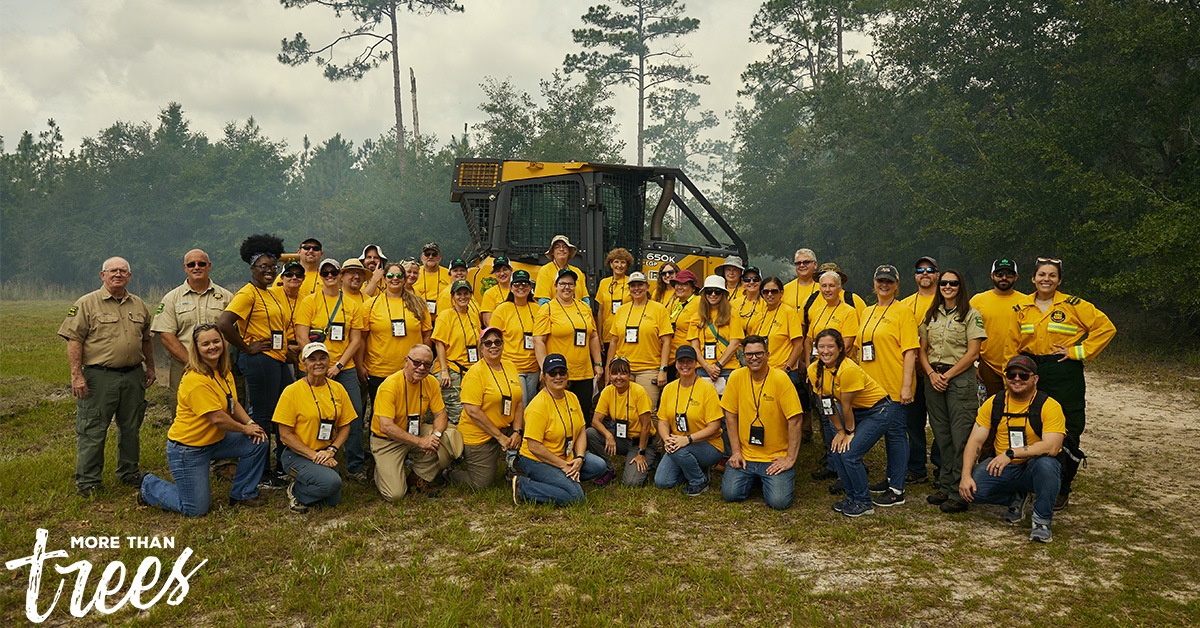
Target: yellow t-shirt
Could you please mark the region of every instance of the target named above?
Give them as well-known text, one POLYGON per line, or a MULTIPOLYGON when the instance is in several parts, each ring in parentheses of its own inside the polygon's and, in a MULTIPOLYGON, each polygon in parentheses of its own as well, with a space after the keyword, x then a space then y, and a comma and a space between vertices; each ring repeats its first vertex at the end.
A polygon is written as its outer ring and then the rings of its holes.
POLYGON ((1006 296, 996 295, 991 289, 972 296, 969 305, 979 311, 983 318, 985 331, 988 338, 983 340, 980 351, 981 359, 997 373, 1002 373, 1005 363, 1004 355, 1007 338, 1016 316, 1014 308, 1026 294, 1016 291, 1006 296))
MULTIPOLYGON (((731 316, 729 321, 724 325, 702 325, 698 313, 693 317, 688 333, 688 341, 699 340, 701 346, 699 357, 711 363, 715 363, 735 340, 742 340, 745 336, 742 319, 735 315, 731 316), (714 328, 724 341, 720 341, 713 332, 714 328)), ((723 368, 737 368, 736 356, 725 364, 723 368)))
MULTIPOLYGON (((811 295, 819 291, 819 283, 815 280, 804 286, 800 286, 798 278, 793 280, 785 284, 782 297, 782 305, 789 307, 794 311, 802 315, 802 309, 811 295)), ((816 300, 820 301, 822 297, 818 296, 816 300)))
POLYGON ((859 317, 856 310, 842 301, 835 307, 830 307, 827 302, 819 298, 809 307, 809 323, 805 335, 810 339, 814 339, 819 332, 829 328, 837 329, 845 339, 857 336, 859 328, 859 317))
POLYGON ((633 300, 628 290, 628 277, 624 276, 614 284, 613 277, 606 277, 600 281, 596 297, 599 308, 600 318, 605 321, 601 336, 602 341, 607 344, 611 339, 612 332, 611 323, 612 317, 621 306, 633 300))
POLYGON ((344 387, 340 383, 328 378, 324 386, 311 387, 305 378, 286 386, 276 406, 272 421, 279 424, 293 427, 298 438, 310 449, 319 450, 331 444, 337 429, 352 422, 357 416, 351 401, 344 387), (328 440, 318 439, 321 420, 334 420, 334 427, 328 440))
POLYGON ((344 301, 353 301, 361 308, 365 302, 367 298, 361 291, 356 294, 352 294, 343 290, 342 293, 344 301))
MULTIPOLYGON (((599 397, 594 411, 616 421, 625 421, 628 425, 628 432, 627 437, 632 440, 637 440, 641 434, 641 416, 651 411, 649 398, 644 388, 631 380, 625 393, 619 393, 614 385, 609 385, 604 388, 599 397)), ((649 434, 653 435, 655 431, 653 417, 651 417, 649 434)))
POLYGON ((768 339, 768 365, 774 368, 781 369, 785 367, 791 354, 793 340, 803 338, 803 329, 801 317, 792 309, 781 303, 773 312, 762 307, 750 321, 746 329, 747 335, 759 335, 768 339))
POLYGON ((282 299, 267 290, 260 289, 248 282, 234 296, 226 308, 239 318, 239 328, 242 340, 247 343, 264 340, 270 343, 272 339, 272 331, 282 333, 282 348, 276 351, 268 344, 265 353, 277 361, 284 362, 288 336, 295 337, 294 329, 287 329, 283 327, 291 318, 286 298, 282 299))
POLYGON ((537 394, 525 409, 524 438, 520 452, 524 456, 536 460, 541 460, 529 450, 529 440, 539 441, 553 454, 564 460, 570 461, 574 457, 574 453, 565 451, 565 440, 570 437, 574 449, 574 440, 585 425, 585 421, 580 404, 575 394, 569 391, 564 391, 564 399, 555 400, 548 391, 544 390, 537 394))
POLYGON ((232 373, 228 373, 224 378, 207 376, 188 369, 183 375, 178 388, 178 405, 175 419, 168 432, 168 438, 188 446, 199 447, 210 445, 221 441, 226 431, 212 424, 204 415, 211 412, 219 410, 232 415, 230 408, 238 399, 232 373))
POLYGON ((436 378, 428 375, 416 384, 410 384, 405 377, 403 371, 399 371, 387 377, 378 389, 374 398, 373 414, 370 424, 372 433, 381 438, 389 438, 381 431, 379 416, 390 417, 401 430, 407 429, 409 416, 414 415, 419 418, 424 417, 426 411, 434 413, 445 409, 440 387, 436 378))
POLYGON ((285 316, 286 325, 284 328, 284 336, 285 343, 289 341, 295 342, 294 334, 295 316, 300 303, 308 294, 301 288, 296 299, 292 299, 286 295, 286 293, 282 287, 273 286, 267 290, 279 301, 285 316))
POLYGON ((912 314, 914 319, 918 325, 924 320, 928 310, 936 297, 936 293, 926 296, 915 293, 903 299, 899 304, 908 309, 912 314))
POLYGON ((745 294, 741 294, 730 298, 731 309, 734 315, 741 319, 744 328, 749 334, 750 325, 752 321, 766 311, 767 307, 766 302, 761 296, 753 301, 748 300, 745 294))
POLYGON ((617 342, 616 355, 609 358, 624 357, 630 361, 631 371, 638 371, 656 369, 660 367, 660 359, 664 335, 669 341, 674 331, 666 308, 657 302, 648 300, 645 306, 636 306, 631 300, 622 305, 616 314, 611 316, 612 325, 611 329, 617 342), (631 328, 636 328, 636 343, 627 342, 631 328))
POLYGON ((711 422, 718 421, 719 429, 705 440, 718 450, 725 454, 722 436, 724 416, 720 400, 714 387, 705 378, 697 377, 693 385, 689 387, 682 387, 680 380, 671 381, 662 390, 658 410, 657 418, 667 423, 671 434, 678 435, 693 434, 703 429, 711 422), (679 430, 676 419, 679 414, 686 414, 687 430, 679 430))
POLYGON ((749 368, 736 369, 730 376, 721 403, 723 410, 737 414, 742 457, 748 461, 769 462, 788 454, 788 418, 802 414, 802 407, 795 388, 787 374, 779 370, 768 368, 766 378, 760 383, 754 382, 749 368), (764 428, 763 445, 750 444, 751 426, 760 426, 764 428))
POLYGON ((870 408, 887 396, 887 391, 873 379, 853 360, 846 358, 832 374, 829 369, 824 369, 819 378, 818 373, 819 359, 809 364, 808 376, 815 392, 821 396, 833 396, 836 401, 840 401, 841 394, 851 392, 857 393, 852 402, 853 409, 863 409, 870 408))
POLYGON ((565 357, 568 367, 568 379, 574 381, 593 378, 592 359, 589 347, 590 334, 596 329, 590 308, 578 300, 566 307, 558 299, 554 299, 540 308, 535 319, 534 336, 546 336, 547 354, 560 353, 565 357), (577 330, 583 330, 583 346, 577 346, 577 330))
POLYGON ((352 356, 343 356, 349 344, 351 329, 364 330, 363 322, 359 315, 359 306, 353 300, 342 298, 338 307, 339 296, 330 297, 319 291, 302 299, 295 316, 295 324, 308 326, 312 330, 326 330, 325 344, 329 351, 331 364, 341 361, 345 370, 355 366, 352 356), (343 325, 341 340, 334 340, 334 325, 343 325))
MULTIPOLYGON (((480 406, 484 414, 498 428, 506 428, 512 424, 517 407, 522 401, 522 390, 518 371, 512 363, 501 360, 502 373, 498 373, 485 362, 481 361, 473 365, 464 376, 461 387, 460 397, 461 403, 480 406), (503 414, 505 397, 509 397, 508 414, 503 414)), ((492 438, 484 430, 477 426, 464 410, 457 425, 466 445, 482 445, 492 438)))
POLYGON ((479 309, 481 313, 493 313, 498 306, 505 301, 511 292, 511 289, 506 289, 498 284, 488 289, 483 295, 479 309))
POLYGON ((368 374, 377 377, 386 377, 402 369, 404 365, 405 358, 412 347, 422 342, 423 333, 432 330, 432 316, 425 312, 423 321, 405 305, 404 298, 390 298, 385 290, 365 302, 361 312, 366 346, 363 366, 368 374), (398 328, 394 327, 393 321, 397 322, 398 328))
POLYGON ((695 294, 685 302, 681 302, 673 296, 666 306, 673 329, 673 336, 669 353, 669 363, 674 364, 676 351, 681 346, 688 343, 688 338, 692 321, 697 313, 701 296, 695 294))
MULTIPOLYGON (((302 300, 305 297, 316 292, 320 291, 321 287, 319 272, 315 270, 306 272, 298 291, 298 298, 302 300)), ((273 287, 277 287, 282 289, 283 283, 282 277, 278 277, 273 287)))
POLYGON ((413 291, 424 300, 428 303, 430 301, 436 302, 437 299, 441 292, 451 284, 449 270, 443 267, 439 267, 436 273, 427 272, 422 264, 420 275, 412 287, 413 291))
POLYGON ((895 400, 899 400, 904 377, 904 351, 919 349, 919 340, 916 323, 912 317, 911 311, 898 302, 894 301, 885 307, 871 306, 867 308, 857 334, 856 349, 862 369, 873 379, 895 400), (870 341, 875 359, 864 362, 862 346, 870 341))
MULTIPOLYGON (((551 261, 541 267, 535 279, 535 290, 533 295, 534 299, 547 299, 554 300, 557 294, 555 284, 559 270, 555 263, 551 261)), ((568 263, 568 267, 577 274, 575 299, 582 301, 590 296, 586 283, 586 275, 578 268, 568 263)))
POLYGON ((480 323, 477 311, 471 303, 466 314, 461 314, 453 308, 440 312, 431 337, 432 341, 439 341, 446 344, 446 357, 448 368, 462 374, 480 359, 479 346, 480 323), (468 347, 474 347, 473 356, 469 355, 468 347), (475 357, 473 361, 468 358, 475 357))
POLYGON ((493 312, 490 325, 502 330, 504 341, 503 359, 512 362, 520 373, 531 373, 539 370, 532 342, 533 333, 538 309, 536 302, 530 299, 525 306, 517 307, 513 302, 501 302, 493 312), (529 334, 530 342, 526 346, 525 333, 529 334))
MULTIPOLYGON (((1011 447, 1009 433, 1009 427, 1024 427, 1026 445, 1034 445, 1043 439, 1034 432, 1025 417, 1016 417, 1004 416, 996 433, 993 451, 990 455, 999 455, 1011 447)), ((1066 434, 1065 416, 1060 403, 1052 398, 1047 398, 1042 407, 1042 434, 1055 433, 1066 434)), ((986 400, 977 413, 976 424, 990 431, 993 406, 998 394, 986 400)), ((1026 402, 1017 402, 1010 399, 1006 393, 1005 414, 1019 414, 1027 412, 1033 401, 1033 395, 1026 402)), ((1013 463, 1022 464, 1028 460, 1017 458, 1013 463)), ((983 456, 989 455, 984 451, 983 456)))

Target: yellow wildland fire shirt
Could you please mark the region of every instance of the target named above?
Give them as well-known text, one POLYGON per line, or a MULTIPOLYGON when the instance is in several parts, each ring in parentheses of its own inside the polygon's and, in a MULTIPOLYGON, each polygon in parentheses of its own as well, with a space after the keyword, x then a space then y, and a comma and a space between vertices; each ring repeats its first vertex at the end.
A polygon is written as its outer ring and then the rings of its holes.
POLYGON ((1115 335, 1116 328, 1106 315, 1089 302, 1060 292, 1056 292, 1051 306, 1043 313, 1035 303, 1036 293, 1023 297, 1014 308, 1016 316, 1010 328, 1005 353, 1005 360, 1021 353, 1036 355, 1049 355, 1056 349, 1055 344, 1068 347, 1067 357, 1074 360, 1091 360, 1105 348, 1115 335))

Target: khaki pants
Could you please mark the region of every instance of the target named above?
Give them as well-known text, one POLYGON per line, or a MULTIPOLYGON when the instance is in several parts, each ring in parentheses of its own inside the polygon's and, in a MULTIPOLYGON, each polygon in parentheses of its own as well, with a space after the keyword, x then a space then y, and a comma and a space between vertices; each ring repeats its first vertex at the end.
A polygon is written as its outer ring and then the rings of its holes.
POLYGON ((648 370, 635 371, 631 373, 633 381, 642 387, 648 393, 652 414, 656 414, 660 398, 661 390, 656 383, 656 379, 659 372, 657 368, 648 370))
MULTIPOLYGON (((418 476, 427 481, 434 481, 441 470, 449 467, 454 458, 449 448, 449 431, 458 431, 454 425, 449 425, 443 436, 436 456, 428 454, 412 445, 397 442, 387 438, 381 438, 372 432, 371 439, 371 451, 375 461, 375 479, 376 485, 384 499, 390 502, 403 497, 408 489, 404 465, 406 459, 411 455, 413 470, 418 476)), ((433 432, 433 424, 423 422, 420 430, 421 436, 427 436, 433 432)))
MULTIPOLYGON (((482 489, 489 488, 494 483, 498 470, 499 461, 504 452, 500 444, 493 438, 482 444, 464 446, 463 460, 466 468, 453 470, 450 474, 450 478, 453 482, 464 484, 476 489, 482 489)), ((511 435, 511 427, 500 430, 506 435, 511 435)))

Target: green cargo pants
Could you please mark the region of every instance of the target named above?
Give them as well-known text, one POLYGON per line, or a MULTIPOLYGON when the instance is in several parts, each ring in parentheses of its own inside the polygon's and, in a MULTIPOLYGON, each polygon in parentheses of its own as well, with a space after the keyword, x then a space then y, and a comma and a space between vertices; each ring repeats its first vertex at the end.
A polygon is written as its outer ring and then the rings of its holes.
POLYGON ((116 476, 123 481, 132 482, 139 476, 140 432, 147 404, 143 384, 145 377, 144 367, 135 368, 127 373, 108 371, 93 367, 84 367, 83 372, 89 388, 89 397, 77 400, 76 430, 77 440, 77 467, 75 477, 76 488, 81 490, 101 484, 107 430, 114 417, 118 428, 117 438, 118 456, 116 476))

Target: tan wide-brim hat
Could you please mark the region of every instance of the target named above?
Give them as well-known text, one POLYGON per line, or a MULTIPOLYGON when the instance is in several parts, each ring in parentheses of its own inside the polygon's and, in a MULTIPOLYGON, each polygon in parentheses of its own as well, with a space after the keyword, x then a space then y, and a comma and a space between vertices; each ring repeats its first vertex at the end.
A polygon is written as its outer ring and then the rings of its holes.
POLYGON ((439 459, 439 466, 449 467, 451 460, 442 460, 446 455, 446 449, 449 450, 449 454, 454 459, 460 458, 463 454, 465 445, 461 432, 451 423, 443 433, 442 439, 447 448, 445 449, 439 447, 438 451, 439 459))
POLYGON ((578 248, 570 242, 569 238, 565 235, 555 235, 552 239, 545 254, 548 258, 553 259, 553 255, 552 251, 555 244, 561 242, 567 246, 569 251, 568 260, 569 260, 576 256, 578 248))

